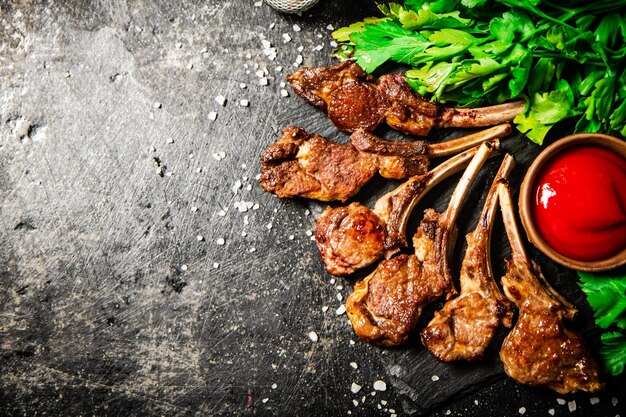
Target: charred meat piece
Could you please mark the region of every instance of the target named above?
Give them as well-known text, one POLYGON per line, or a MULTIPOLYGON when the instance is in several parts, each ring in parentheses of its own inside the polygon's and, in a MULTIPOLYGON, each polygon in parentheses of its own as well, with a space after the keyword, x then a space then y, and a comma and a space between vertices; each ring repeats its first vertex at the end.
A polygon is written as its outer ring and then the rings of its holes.
MULTIPOLYGON (((445 161, 429 172, 412 177, 394 190, 382 196, 371 209, 355 201, 347 206, 326 209, 317 221, 315 237, 320 254, 328 272, 333 275, 346 275, 368 266, 384 257, 388 258, 395 254, 399 249, 408 245, 406 237, 406 228, 410 214, 417 203, 437 184, 465 167, 476 153, 479 147, 475 147, 445 161)), ((492 141, 494 156, 499 146, 497 140, 492 141)))
POLYGON ((426 328, 421 331, 421 340, 431 353, 441 361, 468 360, 480 359, 491 341, 497 327, 501 324, 511 328, 513 314, 512 305, 500 291, 493 277, 490 258, 490 240, 493 223, 498 205, 497 185, 500 179, 506 179, 514 165, 514 158, 507 154, 489 191, 475 230, 465 236, 468 244, 460 273, 460 295, 446 302, 443 308, 436 313, 426 328))
POLYGON ((512 250, 512 259, 508 262, 506 274, 501 279, 505 295, 518 307, 519 315, 513 328, 504 341, 500 352, 500 356, 507 374, 518 382, 535 386, 546 386, 561 394, 579 391, 596 392, 602 388, 598 370, 581 335, 566 328, 562 322, 571 320, 576 313, 576 309, 552 288, 541 272, 538 264, 528 260, 516 223, 508 184, 505 180, 498 185, 499 198, 506 231, 512 250))
POLYGON ((396 142, 383 140, 368 132, 359 129, 351 135, 351 144, 339 144, 317 135, 309 134, 300 128, 294 127, 285 128, 280 139, 266 148, 261 155, 261 172, 260 183, 263 189, 284 198, 297 196, 324 201, 345 201, 353 195, 378 172, 385 178, 402 179, 426 173, 428 169, 430 158, 450 155, 470 148, 485 141, 506 136, 511 130, 510 125, 504 124, 460 138, 436 144, 429 145, 422 141, 406 142, 396 142))
POLYGON ((452 250, 454 224, 460 208, 473 180, 492 151, 490 143, 483 143, 467 168, 453 193, 448 207, 444 213, 438 213, 428 208, 413 240, 415 247, 415 254, 409 255, 402 254, 388 260, 383 260, 372 274, 356 284, 354 292, 349 296, 346 302, 347 313, 358 337, 370 344, 386 346, 394 346, 404 343, 417 322, 424 306, 444 294, 454 294, 455 292, 448 265, 448 257, 452 250))
POLYGON ((377 79, 367 74, 353 61, 347 61, 330 67, 304 67, 286 77, 295 92, 307 101, 327 113, 332 122, 341 130, 352 131, 361 128, 367 131, 372 131, 384 120, 390 127, 412 135, 425 136, 435 127, 479 127, 490 126, 510 121, 525 108, 525 101, 520 101, 487 107, 471 109, 460 109, 445 107, 431 102, 416 93, 408 84, 400 73, 384 75, 377 79))

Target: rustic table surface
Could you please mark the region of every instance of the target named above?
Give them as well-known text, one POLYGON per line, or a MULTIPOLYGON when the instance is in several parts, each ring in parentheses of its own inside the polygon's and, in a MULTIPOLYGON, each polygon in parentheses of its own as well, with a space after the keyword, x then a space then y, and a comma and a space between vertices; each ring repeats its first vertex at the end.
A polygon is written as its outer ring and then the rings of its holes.
MULTIPOLYGON (((626 380, 606 377, 606 390, 600 394, 559 395, 545 389, 523 387, 505 377, 494 346, 482 363, 445 365, 431 358, 417 340, 400 349, 376 349, 357 340, 345 314, 336 314, 357 278, 334 279, 324 272, 312 236, 316 218, 327 205, 302 200, 282 201, 262 191, 257 182, 260 151, 279 136, 280 128, 294 124, 339 141, 346 140, 321 113, 297 98, 283 80, 296 66, 331 64, 331 29, 376 13, 374 1, 324 1, 301 16, 283 15, 254 0, 92 1, 42 2, 10 0, 0 2, 0 416, 265 415, 271 416, 486 415, 626 415, 626 380), (386 391, 373 389, 377 380, 386 382, 386 391)), ((552 283, 581 309, 574 324, 596 348, 599 338, 572 271, 564 270, 529 248, 552 283)), ((472 229, 487 186, 499 165, 499 159, 487 163, 459 220, 460 236, 472 229)), ((516 185, 539 148, 518 135, 504 141, 519 162, 512 180, 516 185)), ((439 186, 417 209, 445 207, 456 178, 439 186)), ((494 232, 494 263, 498 274, 509 251, 499 219, 494 232)), ((356 197, 366 203, 397 184, 377 179, 356 197)), ((433 134, 433 141, 462 134, 450 131, 433 134)), ((454 259, 462 258, 465 239, 459 239, 454 259)), ((395 132, 379 131, 388 138, 403 138, 395 132)))

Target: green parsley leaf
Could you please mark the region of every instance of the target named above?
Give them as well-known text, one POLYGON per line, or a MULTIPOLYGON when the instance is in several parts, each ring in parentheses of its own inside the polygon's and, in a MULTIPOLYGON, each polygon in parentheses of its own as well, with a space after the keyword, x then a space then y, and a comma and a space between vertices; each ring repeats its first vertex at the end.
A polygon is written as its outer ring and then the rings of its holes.
POLYGON ((621 329, 626 329, 626 276, 622 277, 599 276, 583 272, 578 272, 580 279, 580 286, 587 296, 588 301, 594 311, 594 317, 597 325, 605 329, 614 324, 621 329))
POLYGON ((600 353, 604 361, 605 368, 613 375, 616 376, 622 373, 626 364, 626 335, 619 332, 606 332, 601 335, 601 339, 604 345, 600 349, 600 353))

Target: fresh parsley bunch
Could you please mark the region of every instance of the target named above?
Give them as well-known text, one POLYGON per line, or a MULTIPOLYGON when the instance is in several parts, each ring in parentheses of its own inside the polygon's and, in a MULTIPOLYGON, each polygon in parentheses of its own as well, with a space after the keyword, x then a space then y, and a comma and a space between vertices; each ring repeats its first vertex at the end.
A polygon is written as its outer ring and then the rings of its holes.
POLYGON ((405 73, 408 82, 417 92, 438 102, 464 107, 494 104, 521 97, 527 100, 527 110, 515 119, 518 129, 540 145, 549 129, 558 121, 577 116, 575 132, 599 132, 626 137, 626 0, 605 0, 601 1, 573 0, 557 2, 541 0, 406 0, 403 4, 391 3, 378 6, 384 17, 366 19, 335 31, 332 36, 340 43, 336 55, 354 59, 366 72, 370 73, 389 60, 413 67, 405 73))
POLYGON ((600 336, 604 346, 599 350, 605 362, 605 366, 614 376, 622 373, 626 364, 626 320, 626 276, 620 277, 598 276, 582 272, 578 272, 581 287, 587 295, 587 299, 593 310, 596 324, 603 329, 608 329, 600 336))

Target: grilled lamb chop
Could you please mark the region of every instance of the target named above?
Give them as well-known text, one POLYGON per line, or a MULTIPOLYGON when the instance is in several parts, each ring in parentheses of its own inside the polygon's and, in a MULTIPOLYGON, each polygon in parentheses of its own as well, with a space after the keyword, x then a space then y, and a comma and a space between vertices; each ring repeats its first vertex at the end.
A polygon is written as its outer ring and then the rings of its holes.
POLYGON ((490 143, 483 143, 465 171, 451 198, 448 208, 442 214, 428 208, 413 239, 415 254, 410 255, 402 254, 388 260, 383 260, 372 274, 356 284, 353 292, 346 301, 346 310, 358 337, 370 344, 386 346, 394 346, 404 343, 417 322, 424 306, 444 294, 451 295, 456 293, 451 277, 448 264, 448 256, 452 252, 454 224, 461 205, 473 180, 492 151, 490 143))
POLYGON ((459 296, 446 302, 443 308, 436 313, 426 328, 421 331, 421 340, 431 353, 441 361, 468 360, 480 359, 492 339, 496 329, 501 324, 511 328, 513 314, 512 305, 500 291, 493 277, 490 258, 490 240, 493 223, 498 204, 497 186, 500 179, 506 179, 514 165, 514 158, 507 154, 489 191, 475 230, 465 236, 468 244, 460 273, 460 283, 461 291, 459 296))
POLYGON ((435 127, 479 127, 490 126, 510 121, 525 108, 525 101, 519 101, 487 107, 471 109, 449 108, 428 101, 413 90, 400 73, 381 76, 377 79, 367 74, 353 61, 347 61, 330 67, 304 67, 286 77, 297 94, 326 113, 338 129, 346 131, 354 131, 359 128, 372 132, 383 120, 392 128, 414 135, 425 136, 435 127))
POLYGON ((583 391, 596 392, 602 388, 598 370, 581 335, 566 328, 563 324, 563 320, 571 320, 576 313, 576 309, 550 286, 541 272, 538 264, 528 260, 516 223, 508 184, 505 180, 498 185, 499 198, 506 231, 512 250, 512 258, 507 265, 507 273, 501 278, 505 296, 518 306, 519 314, 517 322, 503 343, 500 354, 506 373, 515 380, 524 384, 539 386, 546 386, 561 394, 583 391))
POLYGON ((262 162, 260 183, 263 189, 284 198, 297 196, 324 201, 340 200, 345 201, 353 195, 378 172, 385 178, 400 179, 426 173, 428 169, 430 158, 450 155, 470 148, 485 141, 505 136, 512 130, 509 124, 503 124, 460 138, 436 144, 429 145, 422 141, 406 142, 386 141, 362 130, 358 130, 351 135, 351 144, 339 144, 317 135, 309 134, 300 128, 294 127, 283 129, 283 135, 278 141, 268 146, 261 155, 262 162))
MULTIPOLYGON (((429 172, 412 177, 394 190, 382 196, 372 210, 358 202, 354 202, 347 206, 326 209, 317 221, 315 238, 323 261, 328 272, 333 275, 347 275, 367 266, 384 257, 389 258, 401 248, 407 246, 406 228, 410 214, 417 203, 437 184, 465 167, 476 153, 479 147, 475 147, 447 160, 429 172)), ((494 156, 497 152, 499 144, 496 140, 492 141, 494 156)))

